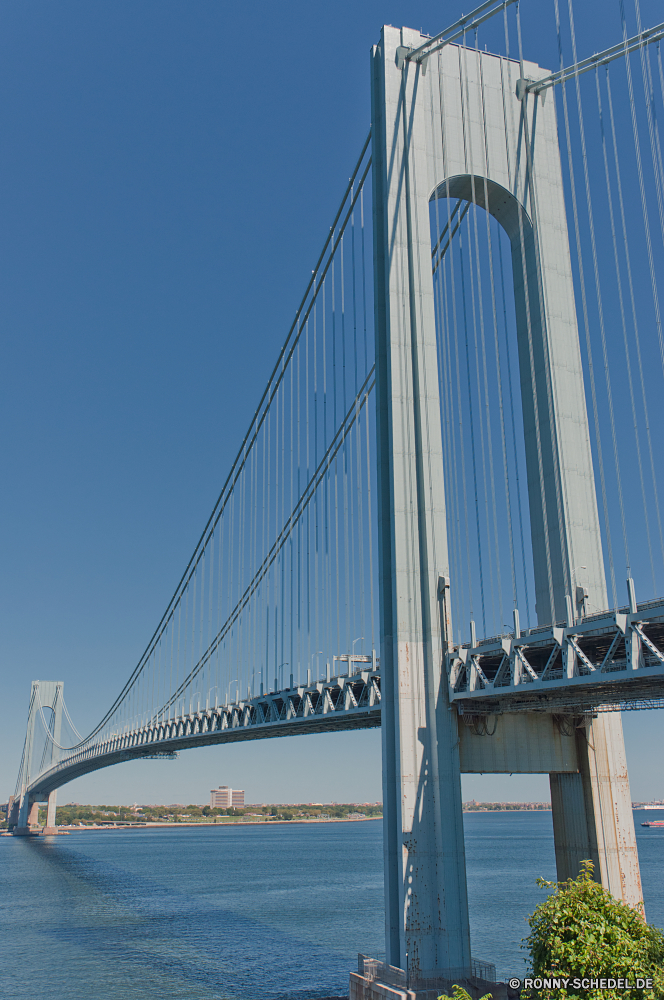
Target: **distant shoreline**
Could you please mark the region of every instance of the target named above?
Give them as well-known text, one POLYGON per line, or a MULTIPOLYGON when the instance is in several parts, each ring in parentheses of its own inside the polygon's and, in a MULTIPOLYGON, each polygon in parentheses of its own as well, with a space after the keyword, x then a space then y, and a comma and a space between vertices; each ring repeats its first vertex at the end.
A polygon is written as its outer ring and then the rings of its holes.
POLYGON ((468 814, 483 813, 481 814, 498 813, 530 813, 551 812, 551 806, 547 807, 529 808, 511 808, 499 809, 481 808, 463 809, 464 815, 468 814))
MULTIPOLYGON (((346 818, 332 818, 320 819, 316 818, 285 820, 239 820, 231 822, 218 823, 210 822, 153 822, 110 825, 76 825, 60 826, 56 829, 70 833, 88 831, 157 829, 211 827, 224 828, 284 825, 292 826, 299 825, 342 823, 360 823, 383 820, 383 815, 379 816, 350 819, 346 818)), ((550 807, 535 809, 464 809, 464 814, 480 813, 484 814, 499 813, 503 814, 520 812, 535 813, 551 811, 550 807)))
MULTIPOLYGON (((223 822, 215 822, 207 820, 174 822, 164 821, 132 822, 89 825, 68 824, 59 825, 56 829, 63 834, 83 831, 157 829, 208 827, 246 827, 278 825, 297 825, 331 823, 355 823, 382 820, 383 815, 359 817, 319 817, 284 819, 249 819, 239 818, 223 822)), ((490 808, 488 804, 479 804, 469 808, 464 804, 463 815, 478 813, 484 814, 531 813, 552 813, 551 805, 542 803, 505 804, 505 808, 490 808)), ((664 811, 664 804, 637 803, 632 806, 633 811, 664 811)))
POLYGON ((352 819, 342 818, 283 820, 259 820, 249 821, 241 820, 223 823, 205 822, 190 822, 166 823, 153 822, 110 825, 80 825, 58 826, 57 829, 70 833, 90 831, 119 830, 134 830, 163 828, 170 829, 206 827, 213 828, 232 828, 242 826, 254 826, 295 825, 329 823, 359 823, 382 820, 382 816, 352 819))

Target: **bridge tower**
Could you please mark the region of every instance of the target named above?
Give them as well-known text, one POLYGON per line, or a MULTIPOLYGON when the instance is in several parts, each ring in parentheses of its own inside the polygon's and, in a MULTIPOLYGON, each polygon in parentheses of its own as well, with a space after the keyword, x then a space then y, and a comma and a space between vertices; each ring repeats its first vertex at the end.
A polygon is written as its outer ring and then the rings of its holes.
MULTIPOLYGON (((554 100, 526 94, 520 79, 537 80, 548 70, 450 44, 421 61, 406 57, 428 40, 417 31, 384 26, 380 43, 372 51, 372 114, 382 656, 386 925, 387 961, 419 978, 471 969, 457 719, 449 704, 443 657, 451 643, 449 604, 455 594, 449 574, 429 212, 431 198, 462 198, 488 210, 503 226, 511 242, 537 613, 540 624, 568 619, 576 567, 585 566, 584 598, 602 609, 608 607, 572 278, 554 100)), ((576 769, 561 774, 549 763, 558 879, 577 876, 583 858, 594 859, 597 877, 617 897, 635 905, 642 898, 620 715, 600 715, 576 732, 576 769)), ((527 738, 545 761, 553 730, 551 715, 531 715, 527 738)), ((473 771, 530 770, 496 765, 487 738, 473 771)), ((507 740, 516 717, 501 717, 502 734, 507 740)))
MULTIPOLYGON (((15 835, 28 834, 38 821, 38 800, 33 800, 27 790, 31 781, 39 772, 48 768, 58 760, 58 745, 60 741, 63 703, 63 682, 47 681, 33 681, 31 692, 26 736, 19 778, 18 794, 8 813, 8 827, 13 828, 15 835), (47 740, 39 767, 34 768, 34 760, 36 727, 40 724, 37 717, 44 709, 51 709, 51 718, 46 720, 51 738, 47 740)), ((46 830, 55 828, 57 790, 52 790, 48 797, 46 830)))

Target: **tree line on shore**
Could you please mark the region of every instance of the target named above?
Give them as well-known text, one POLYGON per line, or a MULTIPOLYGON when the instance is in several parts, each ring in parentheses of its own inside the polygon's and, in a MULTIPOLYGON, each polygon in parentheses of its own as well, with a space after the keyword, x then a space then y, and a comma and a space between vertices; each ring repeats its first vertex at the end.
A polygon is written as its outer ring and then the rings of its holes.
MULTIPOLYGON (((293 821, 311 819, 355 819, 378 818, 382 816, 382 807, 380 803, 317 804, 271 804, 248 805, 243 808, 213 808, 209 806, 175 804, 165 805, 89 805, 76 803, 57 807, 56 813, 56 826, 80 825, 107 825, 133 823, 154 823, 230 822, 293 821)), ((42 826, 46 821, 46 809, 40 809, 40 822, 42 826)))
MULTIPOLYGON (((158 822, 175 823, 208 822, 230 822, 291 821, 315 819, 381 818, 383 809, 381 803, 340 803, 266 804, 249 804, 242 808, 213 808, 208 805, 174 803, 170 804, 97 805, 71 803, 58 807, 56 813, 56 826, 80 825, 103 825, 158 822)), ((552 809, 549 802, 479 802, 472 800, 463 803, 464 812, 543 811, 552 809)), ((40 808, 39 821, 42 826, 46 824, 46 808, 40 808)), ((7 827, 5 819, 0 828, 7 827)))

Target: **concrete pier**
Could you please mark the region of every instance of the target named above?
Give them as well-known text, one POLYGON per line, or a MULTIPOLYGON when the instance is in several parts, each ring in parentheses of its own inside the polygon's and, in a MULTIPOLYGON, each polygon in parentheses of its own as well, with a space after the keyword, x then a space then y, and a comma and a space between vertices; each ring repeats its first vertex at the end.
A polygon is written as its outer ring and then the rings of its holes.
MULTIPOLYGON (((363 955, 358 955, 358 971, 350 973, 349 992, 349 1000, 436 1000, 441 994, 452 995, 454 985, 463 986, 474 1000, 491 993, 495 1000, 518 1000, 519 991, 511 989, 507 984, 495 982, 495 968, 493 972, 493 978, 487 979, 480 975, 455 975, 450 978, 438 977, 434 980, 411 982, 405 971, 371 959, 363 955)), ((486 974, 491 968, 485 963, 475 963, 478 972, 483 966, 486 974)))

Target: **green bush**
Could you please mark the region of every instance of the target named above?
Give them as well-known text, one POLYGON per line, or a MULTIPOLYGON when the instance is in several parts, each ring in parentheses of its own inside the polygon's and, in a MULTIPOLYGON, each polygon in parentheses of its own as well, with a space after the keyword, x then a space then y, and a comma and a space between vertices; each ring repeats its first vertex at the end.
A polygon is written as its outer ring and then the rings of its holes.
MULTIPOLYGON (((468 992, 462 987, 455 984, 453 987, 453 997, 444 994, 438 997, 437 1000, 472 1000, 472 998, 468 992)), ((492 994, 490 993, 484 995, 480 1000, 492 1000, 492 994)))
POLYGON ((637 977, 654 980, 652 989, 631 990, 604 988, 580 989, 570 982, 567 988, 538 990, 535 995, 542 998, 582 998, 588 1000, 623 1000, 627 994, 631 1000, 660 1000, 664 995, 664 934, 658 929, 646 923, 642 911, 617 900, 593 878, 593 863, 584 860, 579 878, 557 883, 538 879, 538 886, 554 890, 546 900, 539 904, 529 919, 530 934, 525 943, 530 952, 534 978, 626 979, 633 984, 637 977))

